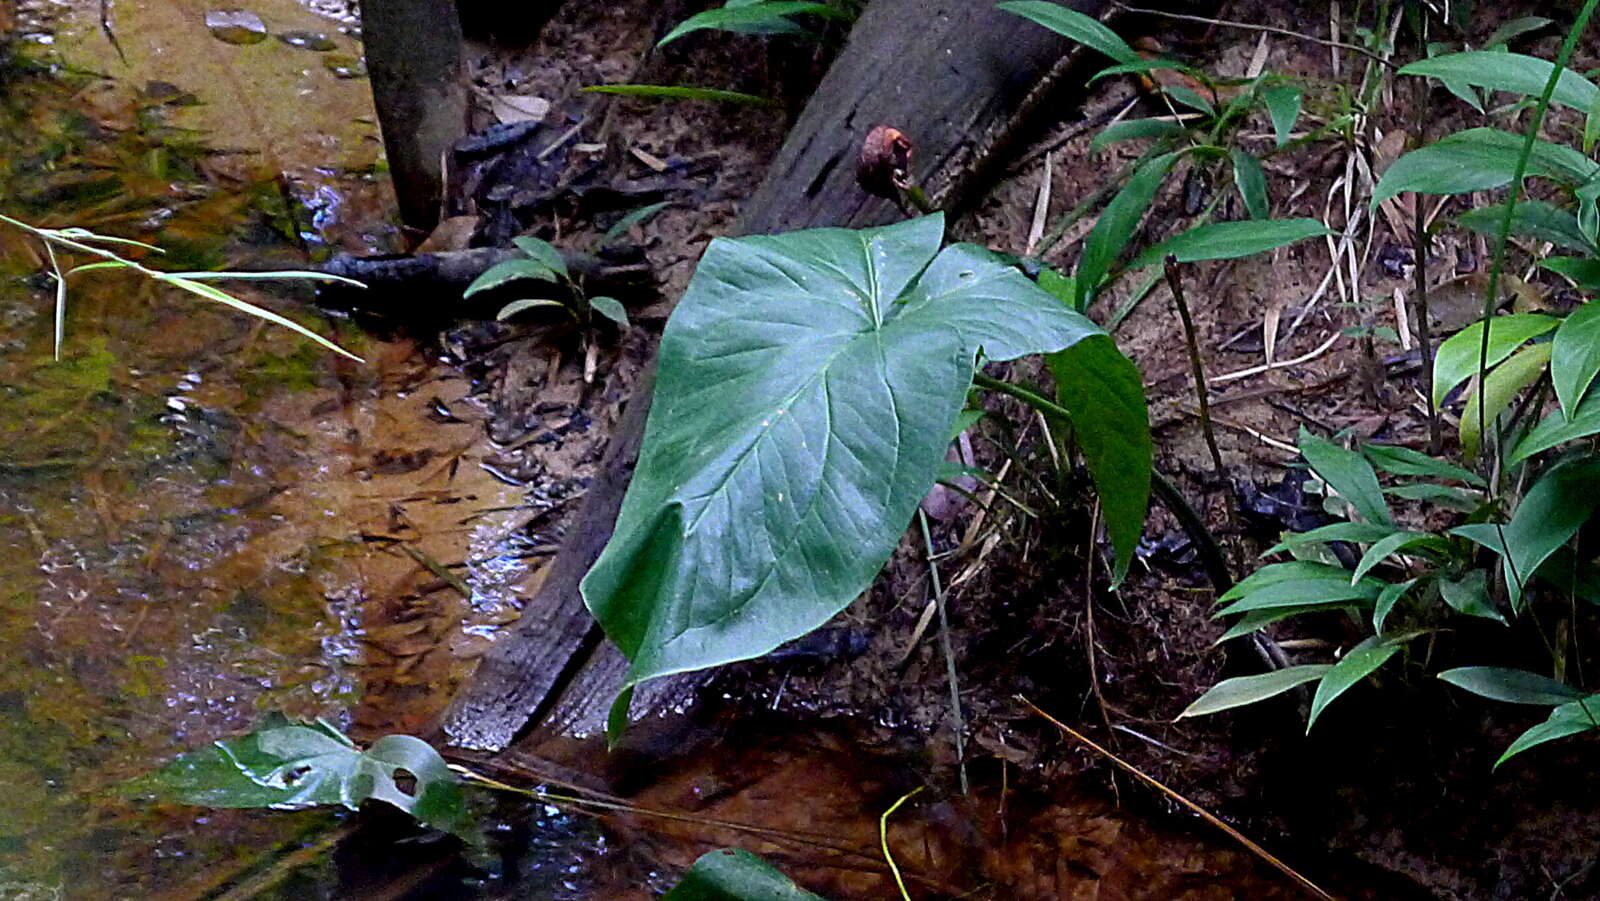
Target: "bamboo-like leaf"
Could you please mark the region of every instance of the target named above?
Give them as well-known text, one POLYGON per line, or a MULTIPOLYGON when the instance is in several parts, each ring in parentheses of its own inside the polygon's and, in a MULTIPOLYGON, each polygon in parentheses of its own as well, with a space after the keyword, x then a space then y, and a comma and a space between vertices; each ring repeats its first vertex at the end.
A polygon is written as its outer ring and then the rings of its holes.
POLYGON ((1300 113, 1302 93, 1301 89, 1294 86, 1280 85, 1266 88, 1262 93, 1262 99, 1273 125, 1277 147, 1282 147, 1288 142, 1300 113))
POLYGON ((532 236, 516 236, 511 242, 531 260, 565 278, 570 278, 565 258, 561 251, 548 242, 532 236))
POLYGON ((471 297, 479 293, 492 290, 520 280, 529 280, 553 282, 560 281, 560 276, 548 266, 530 259, 513 259, 496 264, 478 276, 464 292, 464 297, 471 297))
POLYGON ((1105 207, 1086 240, 1074 277, 1078 295, 1077 310, 1083 311, 1118 257, 1125 249, 1150 205, 1165 176, 1183 153, 1173 152, 1150 159, 1136 170, 1119 192, 1105 207))
POLYGON ((998 9, 1024 17, 1057 33, 1100 52, 1120 63, 1139 63, 1141 57, 1114 32, 1096 19, 1060 5, 1042 0, 1009 0, 997 4, 998 9))
POLYGON ((1554 709, 1546 721, 1529 729, 1513 742, 1495 763, 1495 769, 1512 757, 1540 744, 1588 731, 1600 729, 1600 695, 1591 695, 1585 698, 1570 702, 1554 709))
POLYGON ((1548 342, 1523 348, 1503 363, 1493 369, 1484 379, 1480 390, 1469 396, 1459 423, 1459 437, 1463 455, 1469 459, 1476 457, 1483 437, 1479 427, 1493 425, 1499 415, 1509 407, 1516 394, 1542 377, 1549 363, 1552 347, 1548 342))
POLYGON ((1090 153, 1096 153, 1113 144, 1131 140, 1173 138, 1186 134, 1187 129, 1182 123, 1168 119, 1143 118, 1117 122, 1108 126, 1097 135, 1090 144, 1090 153))
POLYGON ((1600 302, 1590 301, 1569 314, 1556 331, 1550 365, 1552 382, 1562 410, 1569 420, 1573 417, 1581 400, 1600 371, 1600 302))
POLYGON ((1233 148, 1230 152, 1233 165, 1234 181, 1251 219, 1264 220, 1269 218, 1269 202, 1267 185, 1264 172, 1260 163, 1255 157, 1238 148, 1233 148))
MULTIPOLYGON (((1515 53, 1487 50, 1441 55, 1407 64, 1399 70, 1401 74, 1457 80, 1477 87, 1534 97, 1541 96, 1555 67, 1550 61, 1515 53)), ((1563 70, 1559 77, 1552 101, 1586 113, 1600 96, 1600 90, 1580 74, 1571 70, 1563 70)))
POLYGON ((1438 585, 1441 598, 1450 607, 1460 613, 1487 619, 1506 624, 1506 619, 1494 606, 1490 599, 1487 584, 1487 573, 1481 569, 1473 569, 1458 579, 1440 579, 1438 585))
POLYGON ((1317 719, 1330 703, 1358 682, 1365 678, 1391 658, 1412 635, 1388 637, 1373 636, 1366 639, 1348 652, 1321 678, 1311 704, 1306 730, 1308 735, 1317 719))
POLYGON ((793 16, 808 15, 839 19, 848 17, 843 11, 820 2, 802 2, 786 0, 766 0, 764 2, 722 7, 701 12, 680 23, 658 42, 657 47, 662 46, 690 33, 710 29, 752 34, 797 33, 805 30, 789 19, 793 16))
POLYGON ((1126 267, 1136 269, 1162 262, 1169 254, 1182 263, 1221 259, 1235 259, 1274 249, 1303 240, 1333 234, 1324 224, 1314 219, 1300 218, 1295 219, 1224 222, 1198 226, 1149 248, 1126 267))
POLYGON ((1468 469, 1403 446, 1367 443, 1362 445, 1361 452, 1376 468, 1395 475, 1428 477, 1459 481, 1478 487, 1485 485, 1482 478, 1468 469))
POLYGON ((1334 667, 1324 664, 1311 664, 1290 667, 1259 675, 1226 679, 1214 686, 1179 714, 1178 719, 1215 713, 1269 699, 1308 682, 1323 678, 1334 667))
POLYGON ((1392 518, 1372 466, 1359 454, 1336 445, 1309 432, 1302 426, 1300 430, 1298 446, 1301 453, 1316 473, 1370 523, 1392 525, 1392 518))
POLYGON ((291 330, 326 348, 357 362, 365 362, 362 358, 295 322, 271 311, 239 299, 207 284, 189 279, 161 274, 159 280, 199 296, 233 308, 255 317, 291 330))
MULTIPOLYGON (((1523 136, 1488 128, 1476 128, 1455 133, 1435 143, 1405 154, 1387 169, 1374 190, 1371 204, 1374 209, 1384 200, 1406 191, 1430 194, 1455 194, 1489 190, 1509 184, 1516 170, 1524 141, 1523 136)), ((1572 148, 1544 141, 1536 141, 1524 175, 1550 177, 1573 187, 1586 183, 1600 170, 1600 166, 1572 148)))
POLYGON ((1507 465, 1513 465, 1543 451, 1567 442, 1600 433, 1600 390, 1591 388, 1572 412, 1570 418, 1560 409, 1553 411, 1519 441, 1507 458, 1507 465))
POLYGON ((677 85, 625 84, 589 85, 579 89, 585 92, 668 100, 687 100, 734 104, 764 108, 781 108, 783 103, 773 98, 719 89, 677 85))
MULTIPOLYGON (((1544 202, 1523 200, 1514 208, 1509 235, 1531 238, 1536 241, 1547 242, 1566 249, 1592 254, 1596 252, 1593 244, 1580 228, 1578 220, 1572 213, 1544 202)), ((1458 223, 1464 227, 1492 238, 1498 238, 1504 220, 1505 204, 1497 204, 1472 210, 1458 217, 1458 223)))
POLYGON ((1470 666, 1450 669, 1439 673, 1437 678, 1477 695, 1493 700, 1517 704, 1544 706, 1557 706, 1584 697, 1579 689, 1539 674, 1520 669, 1486 666, 1470 666))
MULTIPOLYGON (((1436 353, 1434 372, 1434 405, 1442 405, 1445 395, 1477 372, 1484 325, 1481 319, 1441 343, 1436 353)), ((1525 342, 1557 327, 1561 320, 1543 314, 1521 313, 1490 318, 1487 367, 1494 367, 1525 342)))
POLYGON ((1513 610, 1520 613, 1523 587, 1543 562, 1575 535, 1600 503, 1600 492, 1594 489, 1600 482, 1600 458, 1588 457, 1557 465, 1539 478, 1525 495, 1507 524, 1481 523, 1460 526, 1450 530, 1450 534, 1464 537, 1500 555, 1513 610))

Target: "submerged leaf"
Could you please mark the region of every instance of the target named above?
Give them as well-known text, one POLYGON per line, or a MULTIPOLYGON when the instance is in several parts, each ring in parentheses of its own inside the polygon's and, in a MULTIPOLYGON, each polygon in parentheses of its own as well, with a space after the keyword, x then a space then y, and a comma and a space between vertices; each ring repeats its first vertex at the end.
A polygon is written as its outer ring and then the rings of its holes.
POLYGON ((661 901, 824 901, 821 897, 802 890, 780 872, 757 856, 741 849, 720 849, 703 854, 685 874, 678 885, 661 897, 661 901))

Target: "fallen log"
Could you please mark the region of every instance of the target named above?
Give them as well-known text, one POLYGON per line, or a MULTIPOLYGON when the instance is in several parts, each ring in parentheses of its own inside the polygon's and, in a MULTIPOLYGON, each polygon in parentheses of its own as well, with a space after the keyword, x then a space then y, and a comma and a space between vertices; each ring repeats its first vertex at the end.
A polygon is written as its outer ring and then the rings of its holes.
MULTIPOLYGON (((1074 44, 1036 25, 995 9, 992 0, 966 0, 933 6, 921 0, 873 0, 777 154, 765 180, 748 203, 737 232, 746 234, 824 226, 858 227, 888 223, 903 215, 891 202, 868 195, 855 184, 855 161, 866 135, 878 124, 893 125, 914 139, 913 175, 936 203, 955 210, 971 198, 1028 128, 1036 126, 1045 100, 1065 83, 1074 44)), ((577 511, 579 526, 568 538, 518 623, 493 646, 441 726, 451 744, 496 751, 555 710, 553 729, 591 733, 600 726, 624 671, 615 648, 605 644, 583 605, 577 585, 609 540, 638 451, 650 401, 647 381, 633 395, 597 478, 577 511)), ((665 679, 643 685, 633 707, 635 716, 679 703, 695 677, 665 679)), ((1102 0, 1071 0, 1067 6, 1097 14, 1102 0)))

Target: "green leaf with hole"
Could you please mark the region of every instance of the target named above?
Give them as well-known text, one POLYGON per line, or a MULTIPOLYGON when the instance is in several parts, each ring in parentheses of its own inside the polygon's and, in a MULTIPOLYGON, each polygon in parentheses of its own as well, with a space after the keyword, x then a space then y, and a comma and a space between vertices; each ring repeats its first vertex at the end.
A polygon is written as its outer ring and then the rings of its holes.
POLYGON ((1579 689, 1539 674, 1520 669, 1485 666, 1456 667, 1439 673, 1437 678, 1484 698, 1508 703, 1543 706, 1557 706, 1581 698, 1583 694, 1579 689))
POLYGON ((1187 129, 1181 123, 1167 119, 1144 118, 1117 122, 1108 126, 1097 135, 1090 144, 1090 153, 1096 153, 1113 144, 1132 140, 1176 138, 1186 133, 1187 129))
MULTIPOLYGON (((1441 343, 1436 353, 1434 371, 1434 403, 1441 406, 1448 393, 1477 372, 1484 326, 1480 319, 1441 343)), ((1490 318, 1487 367, 1494 367, 1524 343, 1558 326, 1561 320, 1543 314, 1520 313, 1490 318)))
POLYGON ((1321 678, 1311 704, 1306 730, 1308 735, 1317 719, 1330 703, 1381 666, 1397 653, 1405 642, 1415 637, 1417 632, 1394 636, 1374 636, 1367 638, 1349 651, 1321 678))
MULTIPOLYGON (((1490 190, 1508 185, 1515 173, 1524 140, 1523 136, 1488 128, 1475 128, 1453 134, 1435 143, 1404 154, 1385 171, 1374 191, 1371 204, 1373 208, 1386 199, 1406 191, 1430 194, 1455 194, 1490 190)), ((1600 166, 1572 148, 1544 141, 1537 141, 1527 164, 1526 176, 1550 177, 1570 186, 1582 185, 1600 170, 1600 166)))
POLYGON ((1368 522, 1383 525, 1392 525, 1391 515, 1373 469, 1362 455, 1334 444, 1311 433, 1302 426, 1299 433, 1298 448, 1313 470, 1368 522))
POLYGON ((1262 93, 1262 100, 1268 111, 1274 130, 1277 147, 1282 147, 1288 143, 1301 110, 1302 90, 1296 86, 1280 85, 1266 88, 1262 93))
POLYGON ((497 264, 483 273, 471 283, 464 293, 464 297, 471 297, 481 292, 489 291, 520 280, 531 280, 557 282, 561 279, 559 274, 548 266, 530 259, 514 259, 497 264))
POLYGON ((364 752, 324 721, 298 725, 275 715, 264 727, 241 738, 225 741, 183 755, 161 770, 135 781, 129 789, 165 800, 201 806, 286 809, 338 804, 355 811, 368 800, 382 801, 407 812, 424 825, 474 841, 478 839, 457 778, 434 749, 420 739, 403 735, 382 736, 364 752), (408 789, 402 789, 395 777, 410 776, 408 789))
POLYGON ((1235 185, 1240 194, 1251 219, 1262 220, 1268 219, 1270 214, 1268 192, 1265 174, 1259 161, 1253 156, 1237 148, 1230 151, 1233 167, 1235 185))
POLYGON ((1010 0, 996 4, 999 9, 1028 19, 1070 39, 1096 50, 1120 63, 1139 63, 1141 57, 1112 30, 1093 17, 1044 0, 1010 0))
POLYGON ((1161 263, 1168 255, 1175 256, 1180 263, 1222 259, 1235 259, 1271 250, 1307 239, 1333 234, 1319 221, 1307 218, 1294 219, 1223 222, 1198 226, 1151 247, 1140 254, 1127 268, 1134 269, 1161 263))
POLYGON ((756 855, 741 849, 718 849, 702 855, 684 875, 678 885, 662 896, 661 901, 825 901, 819 896, 802 890, 783 874, 756 855))
POLYGON ((611 539, 580 587, 589 608, 629 662, 623 690, 652 678, 756 657, 825 623, 872 583, 935 477, 970 387, 977 353, 992 361, 1060 351, 1107 333, 1030 281, 1015 267, 984 249, 962 243, 940 250, 945 219, 937 214, 885 227, 861 230, 825 229, 712 241, 666 327, 660 345, 657 381, 639 458, 611 539))
MULTIPOLYGON (((1521 201, 1514 209, 1508 234, 1550 243, 1563 248, 1593 254, 1596 249, 1579 227, 1577 218, 1570 212, 1541 201, 1521 201)), ((1498 239, 1504 220, 1505 204, 1497 204, 1472 210, 1459 216, 1458 223, 1472 231, 1498 239)))
POLYGON ((1215 713, 1269 699, 1304 684, 1324 677, 1334 667, 1324 664, 1293 666, 1259 675, 1226 679, 1214 686, 1179 714, 1178 719, 1215 713))
POLYGON ((1481 523, 1455 527, 1449 534, 1464 537, 1500 555, 1513 609, 1520 613, 1523 585, 1548 557, 1570 540, 1590 517, 1600 502, 1600 492, 1594 489, 1600 482, 1600 458, 1583 458, 1558 465, 1542 475, 1526 493, 1507 524, 1481 523))
POLYGON ((1077 310, 1084 310, 1118 258, 1126 248, 1151 204, 1163 180, 1183 152, 1173 152, 1150 159, 1137 169, 1117 194, 1105 207, 1087 238, 1074 276, 1077 290, 1077 310))
POLYGON ((1496 769, 1508 759, 1540 744, 1588 731, 1600 729, 1600 695, 1591 695, 1585 698, 1566 703, 1554 709, 1546 721, 1529 729, 1513 742, 1495 763, 1496 769))
POLYGON ((1550 367, 1553 384, 1563 412, 1571 419, 1600 369, 1600 302, 1590 301, 1570 313, 1557 329, 1554 340, 1550 367))
POLYGON ((1463 455, 1469 459, 1476 458, 1482 439, 1481 428, 1492 426, 1499 415, 1507 409, 1516 395, 1542 377, 1549 363, 1552 347, 1549 342, 1523 348, 1489 372, 1483 381, 1481 389, 1470 396, 1463 410, 1459 425, 1459 437, 1463 455))
MULTIPOLYGON (((1541 96, 1555 68, 1552 62, 1521 54, 1490 50, 1446 54, 1410 63, 1398 70, 1402 74, 1455 80, 1478 87, 1533 97, 1541 96)), ((1558 79, 1552 101, 1586 113, 1600 96, 1600 89, 1573 70, 1563 70, 1558 79)))
POLYGON ((1560 409, 1553 411, 1519 441, 1507 458, 1506 465, 1513 465, 1543 451, 1567 442, 1600 433, 1600 390, 1591 389, 1569 416, 1560 409))

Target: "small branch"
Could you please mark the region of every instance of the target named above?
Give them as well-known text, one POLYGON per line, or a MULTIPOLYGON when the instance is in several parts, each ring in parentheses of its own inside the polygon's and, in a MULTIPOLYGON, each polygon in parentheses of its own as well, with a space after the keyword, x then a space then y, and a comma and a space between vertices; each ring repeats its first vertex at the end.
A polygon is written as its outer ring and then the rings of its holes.
POLYGON ((970 786, 968 778, 964 750, 964 721, 960 705, 960 695, 943 589, 938 570, 926 515, 919 505, 918 518, 924 542, 933 591, 940 622, 940 636, 943 654, 945 659, 950 696, 955 748, 957 754, 960 785, 963 795, 970 795, 970 786))
POLYGON ((1113 5, 1125 12, 1143 15, 1149 15, 1216 26, 1276 34, 1322 45, 1351 51, 1364 56, 1391 69, 1399 69, 1395 63, 1364 47, 1350 43, 1326 39, 1274 26, 1232 21, 1131 6, 1113 0, 1113 5))
POLYGON ((1217 477, 1221 478, 1226 471, 1215 437, 1210 415, 1208 390, 1196 334, 1184 295, 1176 257, 1169 254, 1165 262, 1165 275, 1172 293, 1186 337, 1198 403, 1198 411, 1203 434, 1213 461, 1217 477))

